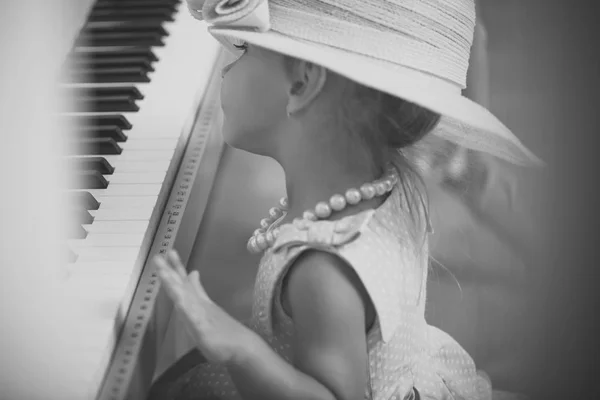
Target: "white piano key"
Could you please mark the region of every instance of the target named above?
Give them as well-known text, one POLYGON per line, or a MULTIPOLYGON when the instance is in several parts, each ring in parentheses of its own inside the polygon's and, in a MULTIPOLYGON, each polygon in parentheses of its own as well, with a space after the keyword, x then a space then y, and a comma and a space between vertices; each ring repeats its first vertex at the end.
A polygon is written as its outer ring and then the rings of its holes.
POLYGON ((105 189, 88 189, 87 191, 91 193, 94 197, 103 195, 108 196, 158 196, 162 186, 161 184, 113 184, 105 189))
POLYGON ((75 155, 67 156, 67 158, 88 158, 95 157, 93 158, 101 157, 105 158, 112 166, 112 162, 119 160, 132 161, 148 161, 163 160, 169 161, 172 159, 174 152, 171 150, 141 150, 139 151, 124 151, 118 155, 75 155))
POLYGON ((115 171, 112 175, 104 175, 105 179, 111 184, 162 184, 164 180, 166 173, 162 171, 156 172, 129 172, 115 171))
POLYGON ((152 215, 153 208, 116 208, 118 209, 110 208, 105 209, 101 206, 98 210, 90 210, 89 213, 94 217, 94 221, 148 221, 152 215))
POLYGON ((128 247, 141 246, 144 236, 143 234, 90 234, 84 239, 73 239, 68 241, 69 246, 74 249, 77 249, 83 247, 128 247))
MULTIPOLYGON (((74 274, 67 278, 65 288, 67 295, 77 298, 78 301, 89 300, 97 305, 103 305, 112 304, 113 312, 118 309, 118 300, 122 295, 127 285, 128 281, 125 276, 124 279, 116 279, 112 276, 89 274, 74 274)), ((110 318, 110 314, 106 316, 110 318)))
POLYGON ((114 167, 115 173, 126 172, 124 173, 141 172, 166 172, 168 169, 170 164, 170 160, 145 161, 141 160, 124 160, 116 159, 110 164, 114 167))
POLYGON ((172 149, 167 149, 159 150, 153 149, 155 150, 139 150, 135 151, 129 150, 125 150, 118 156, 112 156, 113 158, 117 157, 123 160, 171 160, 174 153, 172 149))
POLYGON ((106 233, 127 234, 144 233, 148 227, 148 221, 95 221, 94 223, 82 225, 83 227, 89 234, 98 233, 106 233))
POLYGON ((160 150, 174 150, 178 142, 178 138, 158 139, 154 138, 152 139, 139 137, 129 137, 127 141, 119 143, 119 146, 125 151, 137 151, 160 150))
POLYGON ((139 247, 101 247, 97 248, 93 247, 82 247, 73 251, 78 255, 78 259, 83 262, 90 261, 110 261, 129 262, 134 263, 139 254, 139 247))
POLYGON ((131 263, 119 262, 96 261, 94 262, 77 260, 76 262, 68 265, 66 269, 67 273, 66 274, 67 279, 74 275, 80 274, 93 276, 102 275, 116 279, 128 276, 131 272, 133 266, 131 263))
POLYGON ((112 196, 102 193, 101 193, 94 197, 99 202, 102 209, 115 209, 124 208, 128 209, 135 208, 153 208, 157 202, 159 196, 112 196))

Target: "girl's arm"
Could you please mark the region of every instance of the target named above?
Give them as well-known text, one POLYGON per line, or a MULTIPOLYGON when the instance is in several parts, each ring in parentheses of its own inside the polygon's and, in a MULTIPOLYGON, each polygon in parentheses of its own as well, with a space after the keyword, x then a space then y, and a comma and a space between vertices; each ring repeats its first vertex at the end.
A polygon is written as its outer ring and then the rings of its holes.
POLYGON ((283 304, 293 318, 295 330, 293 345, 294 361, 292 366, 281 358, 257 334, 228 367, 229 372, 242 398, 249 400, 362 400, 367 383, 366 308, 371 315, 373 309, 364 288, 353 271, 338 258, 326 253, 309 251, 300 256, 288 273, 282 296, 283 304))

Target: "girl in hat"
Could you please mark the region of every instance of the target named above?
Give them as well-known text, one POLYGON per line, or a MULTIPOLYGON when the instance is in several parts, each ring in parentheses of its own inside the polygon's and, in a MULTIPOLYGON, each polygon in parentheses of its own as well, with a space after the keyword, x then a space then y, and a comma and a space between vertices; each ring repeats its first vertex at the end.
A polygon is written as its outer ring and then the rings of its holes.
POLYGON ((239 57, 223 70, 222 107, 225 118, 222 132, 228 145, 275 159, 285 170, 287 193, 248 241, 248 251, 263 254, 255 285, 252 323, 245 327, 208 299, 196 271, 188 274, 175 252, 156 260, 162 283, 184 318, 200 353, 208 362, 195 366, 151 396, 163 399, 491 399, 490 382, 477 372, 471 358, 450 336, 426 323, 424 316, 428 267, 428 236, 431 231, 424 188, 407 150, 426 135, 436 135, 466 148, 483 151, 519 164, 537 163, 537 159, 488 111, 462 96, 475 20, 474 0, 419 1, 343 0, 189 0, 191 14, 208 22, 212 34, 239 57))

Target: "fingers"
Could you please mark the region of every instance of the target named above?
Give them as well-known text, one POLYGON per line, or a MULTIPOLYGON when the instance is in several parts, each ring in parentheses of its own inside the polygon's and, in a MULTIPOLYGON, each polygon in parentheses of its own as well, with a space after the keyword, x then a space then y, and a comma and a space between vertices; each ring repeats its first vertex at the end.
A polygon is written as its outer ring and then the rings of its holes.
POLYGON ((153 259, 155 263, 158 268, 158 272, 160 276, 168 280, 174 280, 179 283, 182 283, 182 281, 177 274, 175 274, 170 265, 169 262, 162 257, 157 256, 153 259))
POLYGON ((191 272, 189 276, 189 280, 195 293, 204 301, 208 301, 210 302, 212 301, 206 292, 202 284, 200 279, 199 272, 195 270, 191 272))
POLYGON ((210 300, 200 281, 199 272, 195 270, 188 275, 176 251, 168 251, 166 258, 156 256, 155 260, 161 280, 164 285, 168 295, 175 303, 182 302, 185 296, 193 295, 200 300, 205 301, 210 300))
POLYGON ((156 257, 155 262, 158 268, 158 273, 164 288, 171 299, 176 303, 181 301, 182 297, 182 288, 184 283, 180 276, 174 271, 164 258, 160 257, 156 257))
POLYGON ((187 276, 187 272, 178 254, 175 250, 171 250, 167 252, 167 260, 170 264, 173 269, 179 274, 182 279, 185 279, 187 276))
POLYGON ((203 297, 207 297, 207 295, 200 281, 200 278, 199 273, 196 269, 189 274, 189 278, 194 289, 197 293, 198 294, 203 297))

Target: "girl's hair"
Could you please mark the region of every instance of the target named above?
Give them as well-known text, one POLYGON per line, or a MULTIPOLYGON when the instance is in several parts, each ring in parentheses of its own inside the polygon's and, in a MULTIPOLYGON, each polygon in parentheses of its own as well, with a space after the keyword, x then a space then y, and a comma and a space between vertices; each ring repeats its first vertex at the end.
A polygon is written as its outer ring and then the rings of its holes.
MULTIPOLYGON (((353 136, 352 140, 358 140, 368 152, 373 168, 381 174, 392 164, 397 170, 399 175, 399 185, 403 193, 402 204, 410 217, 413 227, 409 230, 415 242, 421 232, 424 236, 429 227, 428 202, 423 179, 407 155, 407 149, 434 129, 440 120, 440 115, 423 107, 388 94, 362 85, 330 71, 344 87, 340 92, 337 123, 353 136)), ((285 67, 290 73, 297 59, 285 55, 285 67)))
POLYGON ((423 107, 380 91, 362 85, 348 79, 342 78, 345 86, 341 94, 338 122, 345 125, 344 129, 361 142, 369 153, 375 169, 382 174, 391 163, 399 173, 399 187, 403 193, 402 205, 409 216, 413 226, 409 230, 415 241, 429 229, 428 201, 423 179, 406 150, 433 130, 440 120, 441 115, 423 107))

